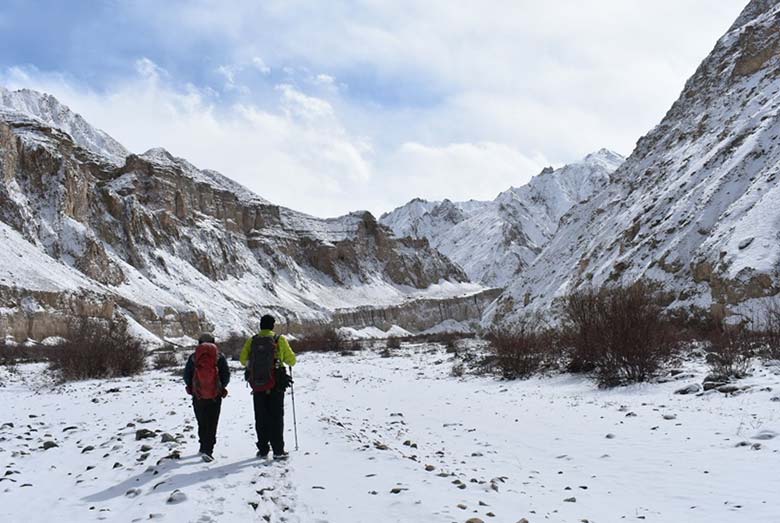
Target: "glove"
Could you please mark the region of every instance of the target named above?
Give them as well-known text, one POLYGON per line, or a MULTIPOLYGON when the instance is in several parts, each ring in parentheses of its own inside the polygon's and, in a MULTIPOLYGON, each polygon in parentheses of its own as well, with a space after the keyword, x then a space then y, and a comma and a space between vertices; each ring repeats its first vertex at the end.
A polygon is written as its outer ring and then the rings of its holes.
POLYGON ((222 393, 221 397, 224 398, 228 396, 228 389, 224 388, 222 391, 222 393))
POLYGON ((188 386, 186 388, 186 392, 188 395, 192 395, 192 388, 188 386))

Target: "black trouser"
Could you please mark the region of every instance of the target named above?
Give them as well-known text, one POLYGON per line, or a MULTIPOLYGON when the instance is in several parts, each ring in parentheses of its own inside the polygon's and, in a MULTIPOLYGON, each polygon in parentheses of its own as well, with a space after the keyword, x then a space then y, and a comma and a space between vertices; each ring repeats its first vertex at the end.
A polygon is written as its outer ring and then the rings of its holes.
POLYGON ((221 398, 213 399, 199 399, 193 398, 193 405, 195 414, 198 424, 198 431, 200 447, 200 452, 205 454, 212 455, 216 439, 217 426, 221 408, 221 398))
POLYGON ((257 447, 261 454, 267 454, 269 450, 269 442, 274 454, 280 454, 284 452, 284 442, 283 438, 284 420, 284 389, 276 389, 266 392, 257 392, 253 394, 254 411, 257 436, 257 447))

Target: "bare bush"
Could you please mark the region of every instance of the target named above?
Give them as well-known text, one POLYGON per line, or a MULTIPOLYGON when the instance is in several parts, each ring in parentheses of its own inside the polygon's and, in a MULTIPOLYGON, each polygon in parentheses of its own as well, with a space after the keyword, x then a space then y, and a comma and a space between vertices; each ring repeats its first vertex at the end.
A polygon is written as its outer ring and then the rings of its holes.
POLYGON ((350 350, 354 345, 342 335, 332 326, 328 325, 312 328, 297 339, 293 341, 293 347, 296 352, 318 351, 329 352, 339 352, 345 350, 350 350))
POLYGON ((400 338, 395 336, 391 336, 386 339, 385 345, 387 349, 400 349, 401 347, 401 340, 400 338))
POLYGON ((576 372, 594 371, 601 385, 612 386, 623 383, 645 381, 655 375, 663 363, 670 357, 677 340, 676 331, 671 321, 664 317, 661 293, 650 284, 640 281, 630 286, 622 287, 607 287, 596 290, 588 289, 570 295, 566 300, 564 310, 566 325, 563 338, 569 349, 569 370, 576 372))
POLYGON ((249 336, 245 336, 239 333, 232 332, 223 340, 216 340, 220 350, 228 360, 238 361, 241 353, 246 342, 249 338, 249 336))
POLYGON ((761 321, 759 325, 763 339, 765 343, 768 356, 774 359, 780 359, 780 298, 774 298, 767 302, 763 308, 761 321))
POLYGON ((145 351, 138 340, 134 339, 128 334, 126 322, 116 320, 106 323, 89 319, 81 319, 70 326, 66 340, 62 346, 51 352, 50 369, 64 381, 127 376, 135 375, 143 371, 145 363, 145 351))
POLYGON ((755 333, 750 331, 746 325, 729 325, 722 323, 707 335, 711 351, 707 358, 711 371, 711 375, 716 379, 726 381, 732 378, 739 379, 747 376, 750 369, 750 365, 755 350, 760 343, 760 337, 755 333))
POLYGON ((14 366, 18 364, 44 362, 49 361, 55 348, 41 345, 30 346, 11 344, 6 343, 5 340, 0 340, 0 366, 14 366))
POLYGON ((161 350, 163 351, 156 352, 153 358, 152 364, 154 369, 159 370, 181 366, 180 365, 179 361, 174 351, 170 350, 161 350))
POLYGON ((551 362, 554 358, 555 336, 554 332, 536 320, 527 320, 513 328, 494 329, 487 334, 488 348, 491 355, 489 358, 505 379, 527 378, 538 372, 543 364, 551 362))

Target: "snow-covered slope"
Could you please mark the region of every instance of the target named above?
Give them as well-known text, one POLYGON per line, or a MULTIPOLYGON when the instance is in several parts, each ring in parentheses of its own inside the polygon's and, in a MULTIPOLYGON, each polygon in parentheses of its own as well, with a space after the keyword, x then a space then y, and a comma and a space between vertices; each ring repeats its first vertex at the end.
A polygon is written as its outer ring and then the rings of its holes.
POLYGON ((391 305, 432 294, 443 298, 481 291, 481 287, 467 282, 466 274, 422 240, 397 239, 369 213, 363 211, 332 219, 320 219, 272 204, 217 172, 200 169, 160 148, 129 156, 117 166, 116 155, 105 153, 108 140, 98 141, 100 134, 49 97, 35 93, 16 97, 15 111, 0 111, 0 236, 6 240, 0 254, 0 330, 21 337, 60 334, 66 317, 77 315, 109 316, 118 313, 157 335, 179 336, 215 326, 219 332, 246 329, 263 312, 271 309, 291 323, 328 318, 336 308, 391 305), (34 114, 22 114, 23 101, 38 100, 32 107, 34 114), (77 141, 75 125, 85 139, 77 141), (38 114, 52 116, 46 122, 38 114), (52 123, 64 122, 62 130, 52 123))
POLYGON ((556 297, 581 286, 634 281, 642 276, 657 281, 676 294, 674 306, 711 308, 731 313, 750 300, 778 293, 780 284, 780 5, 776 1, 753 0, 690 79, 663 121, 638 142, 636 149, 614 175, 615 183, 566 215, 556 235, 529 269, 507 290, 489 317, 503 321, 521 315, 523 303, 532 309, 548 307, 556 297))
POLYGON ((557 230, 559 220, 571 207, 603 189, 610 182, 610 174, 625 160, 619 154, 603 149, 587 156, 583 160, 555 170, 547 168, 525 185, 503 191, 494 201, 432 202, 416 199, 382 216, 379 221, 388 226, 399 236, 408 236, 428 239, 432 245, 462 267, 473 281, 479 281, 491 286, 504 287, 531 263, 557 230))
POLYGON ((6 113, 6 117, 13 115, 31 117, 46 125, 63 131, 70 135, 74 142, 88 150, 93 151, 117 165, 122 165, 129 152, 119 143, 104 132, 93 127, 80 116, 61 103, 53 96, 28 89, 11 91, 0 86, 0 113, 6 113))

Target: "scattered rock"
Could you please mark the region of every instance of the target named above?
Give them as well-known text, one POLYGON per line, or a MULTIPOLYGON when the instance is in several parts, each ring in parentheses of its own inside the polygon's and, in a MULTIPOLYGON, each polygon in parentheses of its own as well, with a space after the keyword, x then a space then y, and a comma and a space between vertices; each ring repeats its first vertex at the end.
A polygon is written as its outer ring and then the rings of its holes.
POLYGON ((564 502, 571 503, 576 503, 576 497, 571 497, 563 500, 564 502))
POLYGON ((141 452, 148 452, 152 450, 152 446, 148 445, 149 444, 145 444, 140 447, 141 452))
POLYGON ((115 462, 112 468, 116 469, 117 468, 121 468, 123 465, 121 463, 117 462, 115 462))
POLYGON ((63 429, 63 432, 67 432, 72 430, 76 430, 79 428, 76 426, 68 426, 63 429))
POLYGON ((476 518, 471 518, 466 521, 466 523, 484 523, 484 521, 482 519, 478 518, 474 517, 476 518))
POLYGON ((403 490, 407 490, 406 489, 399 487, 395 487, 390 490, 391 495, 392 494, 400 494, 403 490))
POLYGON ((1 427, 0 425, 0 429, 14 428, 14 423, 10 422, 5 422, 7 423, 3 423, 1 427))
POLYGON ((138 496, 142 493, 141 489, 137 488, 130 488, 125 494, 125 496, 130 498, 134 498, 138 496))
POLYGON ((152 431, 148 429, 144 428, 143 428, 136 431, 135 438, 137 440, 147 439, 156 437, 156 434, 152 431))
POLYGON ((91 445, 88 445, 84 447, 81 452, 83 454, 94 450, 95 448, 95 447, 91 445))
POLYGON ((377 450, 388 450, 389 447, 383 443, 377 442, 376 443, 375 441, 374 446, 377 450))
POLYGON ((183 502, 187 500, 187 497, 185 493, 177 489, 171 493, 166 502, 168 504, 178 504, 183 502))
POLYGON ((435 470, 435 466, 428 464, 430 465, 426 465, 425 468, 426 471, 430 472, 435 470))
POLYGON ((662 416, 664 420, 670 420, 668 421, 674 420, 677 418, 676 414, 665 414, 662 416))
POLYGON ((462 510, 466 510, 467 508, 467 506, 465 504, 461 503, 457 505, 457 509, 458 508, 462 510))
POLYGON ((765 429, 760 431, 752 437, 752 439, 761 440, 770 440, 776 438, 778 435, 778 433, 774 431, 765 429))
POLYGON ((163 433, 161 437, 161 441, 164 443, 170 442, 174 442, 176 441, 175 437, 168 433, 163 433))
POLYGON ((703 386, 703 390, 706 391, 719 388, 720 387, 726 385, 726 383, 721 381, 704 381, 703 386))
POLYGON ((696 394, 702 390, 702 386, 698 383, 694 383, 679 389, 675 391, 675 394, 683 395, 696 394))
POLYGON ((614 439, 616 437, 615 434, 611 433, 607 433, 605 437, 607 439, 614 439))
POLYGON ((42 447, 45 451, 46 450, 60 446, 55 442, 50 440, 48 440, 43 443, 42 447))
POLYGON ((730 384, 728 385, 724 385, 717 388, 718 392, 720 392, 724 394, 732 394, 739 391, 740 387, 736 385, 730 384))

